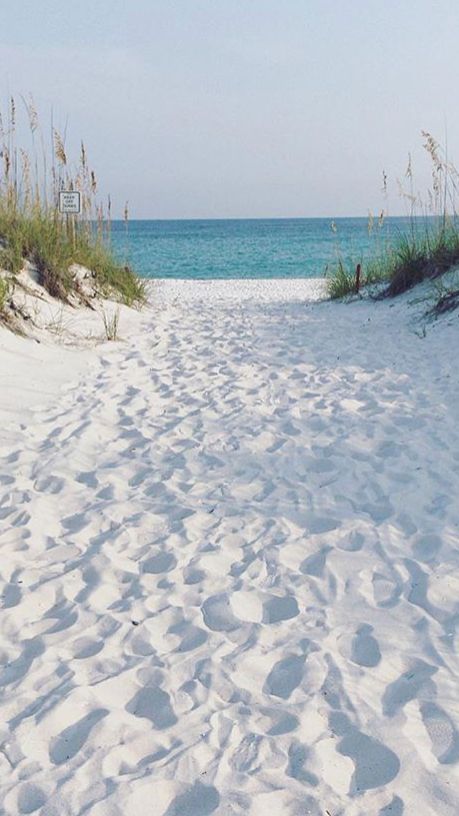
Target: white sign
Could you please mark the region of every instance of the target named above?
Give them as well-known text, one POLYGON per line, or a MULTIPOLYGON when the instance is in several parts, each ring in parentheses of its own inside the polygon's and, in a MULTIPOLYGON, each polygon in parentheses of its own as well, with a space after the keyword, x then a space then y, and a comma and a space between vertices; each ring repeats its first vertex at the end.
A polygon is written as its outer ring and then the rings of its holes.
POLYGON ((59 212, 67 214, 80 214, 80 192, 68 191, 59 191, 59 212))

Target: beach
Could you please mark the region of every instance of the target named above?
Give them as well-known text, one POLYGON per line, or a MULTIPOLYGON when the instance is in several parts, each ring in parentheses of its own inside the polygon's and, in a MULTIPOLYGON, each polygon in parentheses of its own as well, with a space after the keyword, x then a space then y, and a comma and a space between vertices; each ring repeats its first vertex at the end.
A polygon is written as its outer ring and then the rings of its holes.
POLYGON ((32 813, 48 816, 183 816, 306 816, 455 816, 458 812, 459 712, 458 685, 459 391, 453 355, 457 344, 458 312, 433 320, 423 319, 431 297, 426 287, 377 303, 365 298, 348 303, 325 302, 323 280, 155 281, 145 310, 121 309, 119 341, 66 346, 48 338, 19 338, 0 328, 1 379, 12 386, 0 394, 0 597, 0 811, 7 816, 32 813))

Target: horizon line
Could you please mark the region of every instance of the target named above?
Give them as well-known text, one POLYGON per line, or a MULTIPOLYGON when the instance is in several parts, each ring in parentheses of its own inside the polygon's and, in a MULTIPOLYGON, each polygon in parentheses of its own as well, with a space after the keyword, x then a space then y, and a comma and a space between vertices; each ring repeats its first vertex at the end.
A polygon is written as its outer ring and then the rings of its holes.
MULTIPOLYGON (((158 221, 162 222, 175 221, 246 221, 311 220, 328 220, 335 221, 353 219, 369 220, 370 214, 365 215, 350 215, 332 216, 328 215, 314 216, 213 216, 207 217, 203 216, 185 217, 148 217, 144 216, 134 217, 129 217, 128 221, 158 221)), ((384 220, 391 218, 436 218, 442 217, 441 215, 429 214, 410 215, 406 213, 400 214, 388 214, 384 213, 384 220)), ((123 221, 125 220, 122 216, 110 219, 113 221, 123 221)), ((376 221, 380 215, 374 212, 372 216, 376 221)))

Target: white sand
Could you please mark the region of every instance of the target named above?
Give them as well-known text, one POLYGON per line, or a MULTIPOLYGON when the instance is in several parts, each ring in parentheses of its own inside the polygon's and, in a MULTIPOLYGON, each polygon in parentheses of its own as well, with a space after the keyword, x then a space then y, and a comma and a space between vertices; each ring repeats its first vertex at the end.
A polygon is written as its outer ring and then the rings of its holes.
POLYGON ((304 303, 309 291, 306 282, 291 283, 285 295, 279 282, 231 283, 160 283, 153 286, 153 307, 142 316, 125 316, 124 341, 77 350, 0 335, 0 547, 0 813, 48 816, 193 816, 249 814, 253 816, 458 816, 459 716, 458 671, 459 400, 456 361, 459 320, 457 313, 421 328, 422 290, 391 303, 304 303))

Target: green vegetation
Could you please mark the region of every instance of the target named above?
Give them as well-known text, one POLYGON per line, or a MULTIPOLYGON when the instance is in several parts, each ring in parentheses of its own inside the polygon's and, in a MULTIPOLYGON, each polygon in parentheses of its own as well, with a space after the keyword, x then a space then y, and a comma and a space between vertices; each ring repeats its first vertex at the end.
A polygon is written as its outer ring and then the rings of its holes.
MULTIPOLYGON (((406 175, 410 182, 411 193, 402 193, 410 202, 410 224, 408 232, 400 235, 397 241, 387 245, 374 257, 362 264, 361 286, 387 282, 378 297, 391 297, 406 291, 424 280, 437 278, 459 264, 459 229, 454 204, 454 196, 459 180, 459 174, 454 166, 444 157, 442 149, 429 133, 423 132, 425 140, 424 146, 430 156, 432 163, 433 190, 429 191, 429 211, 423 206, 422 218, 415 208, 423 204, 413 194, 411 163, 410 159, 406 175), (449 213, 448 204, 453 214, 449 213)), ((346 265, 339 256, 328 281, 328 290, 331 298, 340 298, 356 293, 356 263, 350 262, 346 265)))
POLYGON ((86 267, 93 275, 92 284, 97 292, 130 305, 143 302, 145 298, 144 284, 134 274, 130 268, 119 263, 110 249, 110 200, 106 214, 97 200, 97 181, 94 171, 89 168, 85 146, 82 142, 78 164, 70 166, 63 137, 52 127, 53 144, 46 150, 36 111, 32 102, 23 102, 27 117, 30 148, 27 150, 17 144, 17 113, 15 101, 11 99, 6 124, 0 115, 0 267, 8 271, 13 281, 22 268, 25 260, 30 261, 36 268, 40 282, 52 296, 67 301, 71 292, 79 293, 80 285, 72 265, 76 264, 86 267), (58 195, 60 190, 73 190, 81 193, 81 214, 67 217, 58 212, 58 195), (40 157, 35 146, 38 140, 42 151, 40 157))
POLYGON ((110 341, 115 341, 118 339, 119 319, 119 308, 110 314, 112 315, 106 313, 103 309, 102 316, 106 339, 110 341))
POLYGON ((7 281, 0 277, 0 316, 4 310, 9 291, 9 286, 7 281))
MULTIPOLYGON (((328 281, 328 293, 332 299, 338 299, 356 293, 356 271, 357 263, 346 263, 339 257, 328 281)), ((360 283, 360 287, 378 283, 387 279, 387 272, 380 260, 374 259, 370 264, 366 265, 361 261, 362 270, 364 270, 360 283)))
POLYGON ((407 290, 427 278, 435 278, 441 275, 459 263, 459 233, 454 223, 442 223, 431 229, 427 228, 422 236, 404 236, 401 240, 399 245, 388 259, 386 276, 389 281, 385 294, 389 296, 394 296, 407 290))

